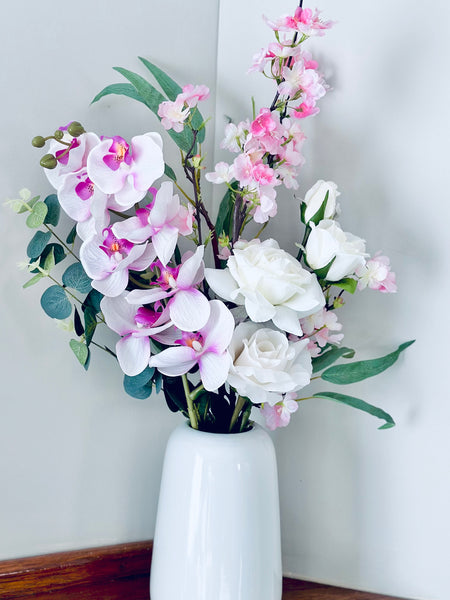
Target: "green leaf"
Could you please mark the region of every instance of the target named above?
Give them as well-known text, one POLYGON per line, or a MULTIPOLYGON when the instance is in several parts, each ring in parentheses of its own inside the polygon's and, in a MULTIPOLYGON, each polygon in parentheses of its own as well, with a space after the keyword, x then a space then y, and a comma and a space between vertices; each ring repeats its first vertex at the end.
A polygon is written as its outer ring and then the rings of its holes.
MULTIPOLYGON (((167 96, 169 100, 174 101, 178 95, 182 92, 181 86, 177 83, 168 75, 158 67, 146 59, 141 57, 139 59, 152 74, 161 87, 164 92, 167 96)), ((199 129, 203 122, 203 118, 197 108, 194 108, 192 115, 192 127, 199 131, 197 138, 198 142, 203 143, 205 136, 205 128, 199 129)))
POLYGON ((341 385, 354 383, 376 375, 382 372, 393 365, 397 360, 400 354, 416 340, 412 340, 404 343, 399 346, 397 350, 387 355, 380 358, 369 360, 359 361, 344 365, 338 365, 331 367, 322 373, 321 377, 326 381, 341 385))
POLYGON ((44 202, 48 208, 47 214, 44 220, 44 223, 54 225, 52 226, 57 226, 59 221, 60 215, 60 205, 56 194, 51 194, 45 198, 44 202))
POLYGON ((53 285, 45 291, 41 298, 41 305, 43 309, 49 317, 61 320, 65 319, 70 316, 72 310, 72 306, 68 299, 65 290, 57 285, 53 285))
MULTIPOLYGON (((316 213, 309 219, 308 223, 312 222, 316 225, 322 220, 324 219, 325 211, 329 196, 329 191, 327 191, 323 201, 320 207, 316 213)), ((305 222, 305 215, 307 206, 304 201, 301 206, 301 219, 304 224, 305 222)))
POLYGON ((98 94, 94 98, 91 103, 92 104, 98 101, 105 96, 113 94, 126 96, 136 100, 145 104, 145 102, 139 94, 134 86, 130 84, 116 83, 118 84, 113 84, 106 87, 98 94))
POLYGON ((55 266, 55 260, 54 249, 52 248, 50 252, 47 255, 44 262, 44 266, 43 267, 45 271, 50 272, 55 266))
POLYGON ((158 371, 156 371, 154 375, 153 380, 155 386, 155 390, 157 394, 161 393, 163 382, 162 374, 158 371))
POLYGON ((51 236, 50 232, 37 231, 29 243, 27 247, 27 256, 31 259, 36 259, 41 255, 51 236))
POLYGON ((188 414, 186 401, 181 377, 171 377, 163 375, 163 389, 166 402, 168 407, 172 412, 176 412, 180 411, 186 415, 188 414))
POLYGON ((88 354, 87 359, 84 365, 85 372, 86 371, 87 371, 90 365, 91 355, 90 349, 88 347, 88 354))
MULTIPOLYGON (((131 82, 150 110, 161 120, 158 114, 158 109, 161 102, 166 101, 166 97, 162 95, 159 91, 141 76, 126 69, 118 67, 113 68, 131 82)), ((186 153, 191 149, 193 141, 193 134, 186 126, 179 134, 172 129, 168 130, 167 132, 177 145, 186 153)), ((193 153, 195 154, 196 150, 194 146, 193 153)))
POLYGON ((48 211, 48 207, 44 202, 38 201, 33 207, 32 211, 27 218, 26 223, 29 228, 37 228, 43 225, 48 211))
POLYGON ((380 419, 385 420, 385 423, 377 429, 386 429, 394 427, 395 423, 391 416, 383 410, 368 403, 360 399, 354 397, 332 392, 321 392, 314 394, 313 398, 323 398, 332 400, 338 402, 365 412, 380 419))
POLYGON ((81 321, 81 318, 77 308, 75 308, 74 311, 74 328, 77 335, 79 336, 83 335, 85 330, 81 321))
POLYGON ((320 371, 328 367, 341 357, 348 358, 346 359, 352 358, 355 354, 355 350, 345 347, 332 347, 331 349, 312 359, 313 373, 320 371))
POLYGON ((66 243, 69 244, 73 244, 75 240, 77 233, 76 229, 77 225, 75 224, 69 233, 66 239, 66 243))
POLYGON ((88 293, 92 289, 91 284, 91 280, 86 274, 81 263, 77 262, 69 266, 64 273, 62 277, 62 281, 65 287, 69 287, 78 291, 82 293, 88 293))
MULTIPOLYGON (((332 265, 336 259, 336 255, 328 264, 323 267, 318 269, 314 269, 310 267, 315 273, 318 279, 325 279, 326 281, 326 277, 332 265)), ((307 263, 306 258, 305 261, 307 263)))
POLYGON ((154 368, 146 367, 141 373, 135 376, 124 375, 123 385, 126 393, 135 398, 140 399, 146 399, 152 394, 152 377, 154 373, 154 368))
POLYGON ((357 287, 357 280, 350 278, 344 278, 340 280, 335 282, 330 282, 331 284, 344 290, 352 294, 356 291, 357 287))
POLYGON ((89 352, 87 346, 83 343, 75 339, 71 339, 69 343, 70 347, 78 360, 83 367, 86 364, 88 357, 89 352))
POLYGON ((87 307, 84 312, 85 334, 86 345, 89 346, 92 340, 95 330, 97 326, 96 314, 95 309, 91 307, 87 307))
MULTIPOLYGON (((232 227, 234 204, 233 191, 228 188, 220 204, 217 218, 215 227, 218 235, 222 235, 222 232, 231 237, 232 233, 232 227)), ((238 182, 233 182, 232 187, 234 191, 238 186, 238 182)))
POLYGON ((98 291, 92 288, 86 297, 83 303, 82 308, 83 311, 88 308, 92 308, 96 315, 101 312, 100 303, 104 296, 98 291))
POLYGON ((35 284, 39 281, 44 277, 46 276, 41 273, 38 273, 31 279, 22 286, 25 289, 35 284))
POLYGON ((173 170, 169 165, 165 164, 164 169, 164 174, 169 178, 175 182, 177 181, 175 172, 173 170))

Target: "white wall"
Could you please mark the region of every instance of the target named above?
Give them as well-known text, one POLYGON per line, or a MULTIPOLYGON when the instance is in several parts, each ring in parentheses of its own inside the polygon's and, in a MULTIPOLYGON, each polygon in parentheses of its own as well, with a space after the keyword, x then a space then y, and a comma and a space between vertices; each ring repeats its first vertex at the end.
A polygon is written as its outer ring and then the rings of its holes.
MULTIPOLYGON (((442 2, 423 10, 404 0, 364 3, 320 1, 324 14, 340 23, 313 46, 334 89, 322 102, 322 112, 310 121, 300 196, 317 178, 334 179, 341 189, 342 222, 346 229, 366 238, 371 252, 383 249, 392 259, 400 291, 393 297, 367 291, 348 302, 342 313, 347 344, 356 348, 360 357, 381 355, 407 339, 418 338, 416 343, 391 371, 347 390, 391 412, 399 426, 380 433, 377 420, 322 400, 302 405, 288 429, 275 434, 279 459, 285 572, 298 576, 368 590, 430 600, 447 600, 450 481, 448 427, 450 412, 445 374, 447 360, 446 311, 449 206, 444 178, 447 150, 449 82, 441 65, 448 56, 449 5, 442 2)), ((26 277, 15 269, 30 235, 7 210, 1 210, 0 233, 5 251, 1 276, 2 370, 0 436, 0 558, 152 537, 161 459, 166 437, 179 418, 169 414, 162 400, 134 401, 121 391, 121 376, 107 356, 96 355, 87 376, 75 362, 68 347, 69 336, 53 326, 37 304, 42 288, 19 289, 26 277)), ((58 2, 17 2, 3 21, 2 88, 1 195, 12 197, 23 184, 36 191, 47 189, 28 139, 76 117, 97 133, 131 135, 154 126, 149 112, 135 103, 113 98, 88 109, 90 98, 105 85, 120 79, 109 68, 115 64, 138 70, 137 55, 145 55, 163 66, 172 65, 172 73, 181 82, 215 83, 217 3, 195 3, 201 18, 185 3, 133 2, 126 7, 117 1, 92 3, 82 0, 70 22, 70 9, 58 2)), ((239 120, 250 114, 250 94, 261 105, 269 103, 274 92, 258 75, 245 76, 252 54, 265 44, 270 34, 258 15, 274 16, 292 10, 292 2, 222 0, 220 10, 216 124, 220 140, 224 112, 239 120)), ((287 193, 278 220, 270 230, 289 250, 297 235, 292 215, 296 205, 287 193)))

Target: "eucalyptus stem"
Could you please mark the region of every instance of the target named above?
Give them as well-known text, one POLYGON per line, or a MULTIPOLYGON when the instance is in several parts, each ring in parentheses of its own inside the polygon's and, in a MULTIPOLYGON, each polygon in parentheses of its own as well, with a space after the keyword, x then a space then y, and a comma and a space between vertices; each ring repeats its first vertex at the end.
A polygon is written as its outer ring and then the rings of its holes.
POLYGON ((92 339, 90 343, 95 346, 109 354, 111 354, 115 356, 117 359, 117 355, 111 351, 106 349, 104 346, 102 346, 94 341, 92 339))
POLYGON ((68 289, 60 283, 54 278, 49 274, 45 275, 50 279, 57 285, 61 288, 69 295, 75 300, 81 304, 82 305, 83 303, 80 299, 75 296, 75 295, 68 291, 68 289))
POLYGON ((198 420, 196 412, 194 405, 193 398, 189 389, 189 385, 188 380, 186 374, 184 374, 180 377, 182 377, 183 387, 187 403, 189 417, 192 428, 197 430, 199 429, 198 424, 198 420))
POLYGON ((45 223, 44 222, 44 226, 60 243, 79 263, 80 261, 79 257, 66 245, 66 244, 55 232, 54 230, 45 223))

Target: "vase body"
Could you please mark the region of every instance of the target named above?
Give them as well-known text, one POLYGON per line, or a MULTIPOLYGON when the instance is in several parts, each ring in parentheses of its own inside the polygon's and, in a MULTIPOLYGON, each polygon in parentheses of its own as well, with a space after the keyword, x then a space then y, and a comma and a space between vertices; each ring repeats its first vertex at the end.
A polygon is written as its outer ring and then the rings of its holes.
POLYGON ((151 572, 151 600, 281 600, 282 580, 277 467, 273 444, 268 434, 258 426, 247 432, 236 434, 218 434, 194 431, 187 423, 176 429, 169 438, 164 462, 155 533, 151 572))

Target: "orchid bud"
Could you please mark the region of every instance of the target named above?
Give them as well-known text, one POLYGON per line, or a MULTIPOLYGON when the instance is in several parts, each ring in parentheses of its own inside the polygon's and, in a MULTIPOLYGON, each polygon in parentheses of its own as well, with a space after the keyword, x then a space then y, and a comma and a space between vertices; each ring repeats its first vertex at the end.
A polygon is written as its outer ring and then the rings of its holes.
POLYGON ((61 140, 63 138, 64 134, 64 132, 62 130, 58 129, 54 132, 54 138, 57 140, 61 140))
POLYGON ((69 125, 67 130, 70 135, 74 137, 78 137, 84 133, 85 133, 85 129, 84 128, 79 122, 75 121, 74 121, 69 125))
POLYGON ((33 146, 37 148, 41 148, 44 147, 45 143, 45 139, 41 136, 35 136, 32 140, 31 142, 33 146))
POLYGON ((51 154, 46 154, 41 158, 40 163, 41 166, 47 169, 54 169, 57 165, 57 161, 55 156, 51 154))

